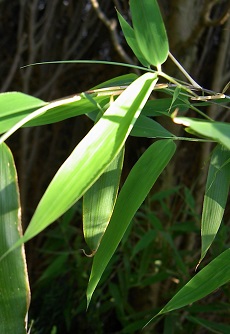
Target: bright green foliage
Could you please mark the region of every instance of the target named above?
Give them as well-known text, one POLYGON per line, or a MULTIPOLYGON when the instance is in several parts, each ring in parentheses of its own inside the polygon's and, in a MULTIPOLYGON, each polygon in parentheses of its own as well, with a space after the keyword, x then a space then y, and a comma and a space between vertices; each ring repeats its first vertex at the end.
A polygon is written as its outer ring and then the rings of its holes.
MULTIPOLYGON (((30 299, 27 272, 23 245, 20 248, 11 252, 7 258, 3 259, 0 265, 0 334, 7 334, 12 333, 19 334, 26 334, 26 318, 30 299)), ((16 171, 12 155, 8 147, 4 143, 0 147, 0 253, 1 255, 8 251, 10 247, 18 241, 21 235, 21 224, 19 195, 16 171)))
POLYGON ((130 0, 130 7, 132 16, 133 28, 126 22, 122 16, 118 12, 118 18, 127 42, 140 62, 149 69, 151 64, 157 67, 163 63, 164 63, 168 56, 169 50, 167 35, 158 5, 156 0, 152 0, 130 0))
POLYGON ((10 92, 8 93, 1 93, 0 96, 1 113, 0 116, 0 133, 3 133, 8 130, 27 115, 36 110, 46 105, 47 103, 41 100, 23 93, 17 92, 10 92))
POLYGON ((103 237, 100 245, 94 257, 94 259, 87 292, 87 303, 89 304, 93 293, 108 263, 122 238, 135 213, 142 203, 157 179, 169 162, 175 151, 175 144, 170 140, 162 140, 151 145, 140 158, 135 165, 128 176, 126 181, 121 190, 117 199, 112 217, 103 237), (159 155, 159 151, 164 154, 159 155))
POLYGON ((120 151, 123 146, 125 141, 149 96, 157 80, 156 74, 146 73, 131 84, 117 99, 109 108, 91 130, 77 146, 55 175, 39 204, 22 240, 24 241, 28 240, 37 234, 53 222, 72 206, 88 189, 99 177, 120 151))
POLYGON ((184 117, 176 117, 175 119, 174 117, 174 122, 178 124, 182 124, 187 127, 187 131, 194 134, 206 137, 207 138, 217 142, 221 144, 227 148, 229 151, 230 149, 230 124, 221 122, 217 122, 203 121, 192 119, 184 117))
MULTIPOLYGON (((1 334, 16 333, 25 333, 25 317, 28 309, 29 291, 22 244, 39 233, 69 210, 84 195, 83 215, 85 240, 95 255, 87 291, 87 300, 88 306, 95 290, 107 266, 123 237, 127 235, 133 218, 154 184, 172 158, 176 146, 172 140, 213 141, 219 143, 212 153, 205 194, 202 217, 202 260, 218 232, 224 213, 229 189, 230 175, 230 123, 212 121, 198 107, 212 104, 213 99, 198 98, 191 86, 175 79, 162 72, 161 66, 168 57, 169 49, 166 32, 157 1, 153 0, 130 0, 133 29, 118 12, 118 18, 127 42, 138 59, 146 67, 132 66, 148 72, 139 77, 131 74, 111 79, 86 92, 48 103, 28 95, 17 92, 5 93, 0 94, 0 131, 3 135, 0 139, 0 187, 0 248, 1 252, 0 281, 0 330, 1 334), (20 208, 16 172, 12 156, 8 148, 3 142, 22 126, 38 126, 60 121, 83 114, 97 122, 76 147, 57 172, 40 201, 24 235, 20 239, 20 208), (141 137, 162 139, 154 142, 144 153, 131 170, 119 193, 125 143, 129 135, 141 137), (158 123, 158 119, 149 118, 163 116, 185 126, 187 131, 197 138, 177 137, 158 123), (180 116, 191 108, 206 120, 180 116), (162 91, 167 97, 148 100, 154 89, 162 91), (168 80, 170 84, 156 84, 160 76, 168 80), (152 70, 151 65, 156 66, 158 72, 152 70)), ((162 315, 195 302, 212 292, 230 280, 229 248, 212 261, 191 279, 169 302, 157 315, 162 315)), ((141 251, 143 255, 138 270, 136 284, 139 284, 150 261, 148 254, 151 244, 156 241, 158 234, 171 250, 176 264, 175 270, 187 276, 188 270, 169 233, 175 229, 194 230, 194 225, 173 226, 171 230, 165 231, 165 223, 161 222, 150 212, 153 228, 147 234, 142 233, 136 246, 132 250, 131 255, 132 261, 141 251)), ((67 257, 65 253, 56 260, 44 274, 42 279, 56 274, 56 270, 66 263, 67 257)), ((111 281, 108 287, 116 303, 122 304, 123 295, 111 281)), ((163 273, 159 271, 147 280, 153 284, 172 275, 167 270, 163 273)), ((185 203, 193 209, 193 219, 195 216, 195 202, 191 200, 191 194, 187 188, 185 192, 185 203)), ((220 102, 214 91, 215 104, 229 104, 229 97, 225 96, 220 102)), ((196 322, 207 328, 211 329, 216 326, 197 318, 196 322)), ((165 322, 166 331, 170 329, 174 318, 168 317, 165 322)), ((143 321, 138 320, 129 327, 138 328, 143 321)), ((110 65, 133 66, 128 64, 105 62, 110 65)), ((159 205, 163 205, 160 197, 166 196, 164 192, 158 195, 159 205)), ((87 63, 83 59, 70 63, 87 63)), ((223 327, 223 333, 229 330, 223 327)), ((181 69, 184 75, 186 70, 181 69)))
POLYGON ((155 66, 158 66, 165 62, 168 56, 169 50, 168 41, 166 32, 157 1, 155 0, 130 0, 130 6, 132 17, 133 26, 136 39, 138 46, 148 63, 155 66))
POLYGON ((202 219, 201 226, 202 245, 201 256, 201 261, 204 257, 212 243, 219 229, 223 216, 226 204, 229 191, 230 179, 230 152, 225 148, 221 145, 217 145, 215 149, 212 154, 209 170, 206 186, 206 189, 204 198, 202 219))

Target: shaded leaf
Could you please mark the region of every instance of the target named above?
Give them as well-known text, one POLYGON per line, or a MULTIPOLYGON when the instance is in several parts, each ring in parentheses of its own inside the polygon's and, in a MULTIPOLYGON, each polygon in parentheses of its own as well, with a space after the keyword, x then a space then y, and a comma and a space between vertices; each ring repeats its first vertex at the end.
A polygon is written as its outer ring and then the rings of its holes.
MULTIPOLYGON (((29 287, 24 250, 23 245, 19 249, 15 250, 6 258, 2 260, 0 267, 0 334, 19 333, 26 333, 26 318, 28 310, 30 298, 29 287)), ((12 155, 8 147, 4 143, 0 147, 0 255, 1 255, 8 251, 11 246, 18 241, 21 235, 20 205, 16 171, 12 155)))
MULTIPOLYGON (((172 98, 166 98, 162 99, 159 99, 149 100, 146 104, 144 108, 143 107, 142 115, 151 116, 162 116, 162 115, 170 117, 171 116, 170 109, 170 108, 172 104, 172 98)), ((178 98, 173 104, 173 110, 177 108, 181 111, 187 111, 189 108, 189 103, 184 100, 182 102, 182 100, 178 98)))
POLYGON ((217 289, 223 285, 230 281, 230 249, 229 248, 213 260, 199 272, 183 287, 177 293, 156 316, 154 316, 149 322, 157 316, 183 307, 199 300, 203 298, 217 289))
POLYGON ((192 322, 200 325, 205 328, 211 332, 221 334, 229 334, 230 332, 230 326, 226 324, 220 323, 215 322, 204 319, 196 316, 197 317, 190 316, 190 315, 185 317, 192 322))
POLYGON ((85 240, 88 245, 93 253, 97 250, 101 239, 105 231, 113 212, 114 206, 118 191, 123 163, 124 148, 115 158, 109 165, 104 172, 94 184, 90 188, 83 196, 83 228, 85 240))
POLYGON ((217 145, 214 151, 213 151, 208 174, 204 199, 202 215, 201 230, 202 243, 201 258, 199 262, 203 259, 212 243, 219 229, 223 216, 226 204, 229 191, 230 177, 230 151, 226 149, 221 145, 217 145))
POLYGON ((127 43, 130 47, 141 64, 148 68, 149 68, 151 63, 148 62, 143 55, 137 43, 135 35, 133 28, 129 25, 119 12, 117 10, 118 19, 120 24, 127 43))
POLYGON ((170 140, 161 140, 151 145, 145 152, 133 167, 122 188, 117 199, 111 220, 103 236, 99 247, 94 257, 87 293, 87 304, 89 305, 92 295, 106 267, 128 227, 135 213, 142 203, 157 179, 172 157, 175 151, 175 144, 170 140), (162 151, 162 155, 158 153, 162 151))
POLYGON ((162 126, 157 122, 147 117, 140 115, 133 128, 130 134, 130 135, 138 137, 155 138, 173 138, 174 136, 173 134, 168 131, 162 126))
POLYGON ((167 36, 164 24, 158 4, 156 0, 130 0, 130 6, 134 31, 137 42, 140 50, 144 57, 150 65, 158 66, 165 62, 168 56, 169 48, 167 36))

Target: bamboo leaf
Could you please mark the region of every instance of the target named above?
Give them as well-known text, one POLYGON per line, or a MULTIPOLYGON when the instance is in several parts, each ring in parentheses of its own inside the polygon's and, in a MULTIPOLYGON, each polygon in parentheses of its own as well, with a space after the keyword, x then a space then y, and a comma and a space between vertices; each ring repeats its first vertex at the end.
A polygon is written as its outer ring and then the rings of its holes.
POLYGON ((118 11, 117 10, 118 19, 120 24, 127 43, 130 47, 141 64, 148 68, 150 68, 150 63, 146 60, 141 51, 136 40, 135 34, 133 29, 126 21, 118 11))
POLYGON ((39 203, 37 208, 27 229, 23 238, 15 246, 32 238, 53 222, 71 207, 90 187, 100 176, 117 155, 123 146, 125 141, 157 81, 157 75, 150 73, 146 73, 131 84, 111 105, 102 117, 76 147, 57 172, 39 203))
POLYGON ((177 293, 162 309, 159 313, 150 319, 146 326, 156 317, 171 311, 178 309, 195 302, 203 298, 217 289, 230 281, 230 249, 229 248, 213 260, 199 272, 183 287, 177 293))
POLYGON ((209 139, 213 140, 221 144, 230 150, 230 125, 229 123, 219 122, 202 121, 194 119, 192 119, 184 117, 176 117, 172 120, 178 124, 182 124, 185 126, 195 134, 206 137, 209 139))
POLYGON ((230 151, 226 149, 221 145, 217 145, 214 151, 213 151, 208 174, 204 199, 202 217, 201 227, 202 247, 201 254, 201 258, 199 262, 201 262, 211 245, 219 229, 223 216, 226 204, 229 191, 230 179, 230 151))
POLYGON ((84 93, 75 95, 75 96, 63 98, 59 100, 53 101, 48 103, 32 96, 18 92, 9 92, 0 94, 1 113, 0 116, 0 134, 10 130, 14 125, 16 130, 22 126, 26 127, 37 126, 59 122, 63 120, 85 114, 88 114, 94 112, 98 112, 98 106, 104 107, 109 101, 110 97, 113 93, 113 89, 111 86, 119 86, 127 85, 134 81, 137 77, 135 74, 129 74, 114 78, 103 83, 92 89, 90 96, 92 97, 91 102, 84 93), (98 90, 101 88, 108 88, 112 88, 99 92, 92 92, 96 89, 98 90))
POLYGON ((211 333, 211 332, 219 334, 229 334, 230 332, 230 326, 227 324, 219 323, 207 320, 196 316, 196 317, 189 315, 185 317, 190 321, 201 326, 207 330, 211 333))
MULTIPOLYGON (((162 99, 159 99, 149 100, 145 106, 143 110, 142 114, 148 116, 159 116, 163 115, 166 116, 171 117, 170 110, 172 106, 172 98, 166 98, 162 99)), ((175 101, 174 101, 173 105, 174 111, 177 107, 180 111, 187 111, 189 108, 189 103, 186 103, 186 101, 179 98, 175 101)))
POLYGON ((83 197, 83 226, 84 236, 87 243, 93 253, 95 253, 99 245, 101 239, 111 218, 117 196, 122 168, 123 165, 124 149, 122 149, 114 160, 109 165, 104 172, 100 177, 90 188, 83 197))
POLYGON ((130 6, 131 12, 134 31, 137 43, 144 57, 148 62, 148 63, 157 67, 163 63, 164 63, 168 56, 169 48, 167 36, 165 28, 161 14, 158 4, 156 0, 130 0, 130 6))
POLYGON ((160 174, 169 162, 175 151, 175 144, 170 140, 160 140, 149 147, 137 162, 132 169, 118 196, 111 220, 103 236, 98 249, 94 257, 90 278, 87 291, 87 304, 89 305, 92 295, 107 265, 115 251, 134 215, 142 203, 160 174), (161 156, 158 152, 162 152, 161 156))
POLYGON ((27 115, 37 109, 47 105, 46 102, 32 96, 18 92, 9 92, 5 93, 1 93, 0 96, 1 113, 0 116, 0 133, 3 133, 8 130, 27 115))
MULTIPOLYGON (((2 260, 0 267, 0 334, 19 333, 17 334, 26 333, 26 318, 30 301, 29 288, 24 250, 23 245, 19 249, 15 250, 6 258, 2 260)), ((1 255, 8 251, 13 244, 18 241, 21 235, 20 205, 16 171, 12 155, 8 147, 4 143, 0 147, 0 253, 1 255)))
POLYGON ((173 138, 174 136, 173 134, 168 131, 162 126, 157 122, 147 117, 140 115, 135 124, 130 134, 130 135, 138 137, 155 138, 173 138))

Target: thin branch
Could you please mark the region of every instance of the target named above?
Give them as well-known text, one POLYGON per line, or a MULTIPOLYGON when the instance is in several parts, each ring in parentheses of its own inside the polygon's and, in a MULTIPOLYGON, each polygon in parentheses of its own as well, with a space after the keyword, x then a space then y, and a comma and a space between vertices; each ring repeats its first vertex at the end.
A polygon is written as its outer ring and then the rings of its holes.
POLYGON ((204 21, 206 26, 215 26, 222 25, 227 21, 230 16, 230 2, 228 5, 225 11, 221 14, 219 18, 213 19, 211 19, 211 13, 215 5, 218 4, 219 1, 218 0, 214 0, 212 1, 208 0, 206 3, 206 9, 204 13, 204 21))
POLYGON ((133 60, 132 60, 122 47, 120 43, 118 34, 116 29, 117 27, 117 21, 114 19, 108 19, 104 13, 102 11, 97 0, 90 0, 92 5, 96 12, 98 17, 104 24, 108 29, 110 33, 112 42, 115 48, 115 49, 124 61, 130 63, 130 64, 134 64, 133 60))

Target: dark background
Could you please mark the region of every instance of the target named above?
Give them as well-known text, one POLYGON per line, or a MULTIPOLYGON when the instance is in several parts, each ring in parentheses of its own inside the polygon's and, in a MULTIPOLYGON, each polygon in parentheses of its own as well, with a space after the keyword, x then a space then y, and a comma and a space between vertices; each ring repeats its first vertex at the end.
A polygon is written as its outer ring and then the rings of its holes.
MULTIPOLYGON (((114 61, 139 64, 126 44, 117 22, 115 7, 131 23, 128 0, 84 0, 51 0, 0 0, 0 91, 20 91, 48 101, 84 91, 106 80, 133 71, 124 67, 103 65, 83 64, 42 65, 20 69, 21 66, 37 62, 78 59, 114 61)), ((110 291, 104 287, 102 302, 93 301, 93 305, 86 315, 84 308, 84 296, 90 265, 89 260, 84 258, 80 252, 72 254, 73 249, 85 248, 81 225, 81 208, 79 204, 65 225, 58 221, 57 226, 49 229, 27 245, 27 258, 32 291, 31 317, 34 321, 34 333, 49 333, 57 327, 57 333, 120 333, 124 327, 133 322, 136 314, 163 304, 164 300, 159 297, 160 284, 146 287, 142 290, 128 286, 123 291, 122 302, 128 304, 123 314, 119 307, 109 304, 117 285, 121 288, 121 281, 116 277, 110 291), (48 273, 48 279, 39 285, 37 281, 46 268, 52 264, 56 258, 57 266, 48 273)), ((169 37, 170 50, 197 82, 205 88, 220 92, 230 79, 230 37, 229 0, 218 1, 208 0, 158 0, 169 37)), ((19 177, 24 228, 28 223, 38 202, 55 172, 79 141, 93 125, 85 116, 59 123, 35 128, 29 128, 18 131, 8 142, 14 154, 19 177)), ((192 220, 195 226, 191 233, 185 235, 181 234, 175 236, 176 247, 190 256, 193 249, 199 254, 199 236, 197 231, 206 175, 206 166, 211 146, 184 142, 179 144, 176 157, 157 186, 157 191, 174 188, 173 196, 166 198, 166 204, 171 206, 170 226, 176 221, 188 219, 189 213, 178 214, 186 196, 178 195, 177 188, 189 189, 194 209, 192 220)), ((128 139, 124 175, 130 168, 150 141, 142 139, 128 139)), ((145 211, 144 228, 131 238, 130 245, 124 246, 125 258, 129 259, 129 252, 139 233, 149 229, 145 211)), ((173 76, 184 79, 170 60, 163 65, 163 70, 173 76)), ((226 114, 222 111, 217 114, 214 106, 205 111, 218 120, 226 120, 226 114)), ((162 283, 165 290, 165 301, 171 297, 170 285, 167 281, 162 283)), ((162 220, 169 217, 161 207, 154 210, 162 220)), ((169 129, 175 133, 182 132, 168 123, 169 129)), ((149 333, 162 333, 162 327, 156 328, 149 333)), ((124 270, 118 255, 117 264, 124 270)), ((138 267, 141 257, 132 265, 138 267)), ((195 259, 193 254, 191 262, 191 268, 195 259)), ((196 328, 192 333, 202 333, 196 328)), ((190 199, 186 198, 187 207, 190 199)), ((127 333, 136 331, 129 329, 127 333)), ((225 225, 229 226, 228 218, 225 225)))

